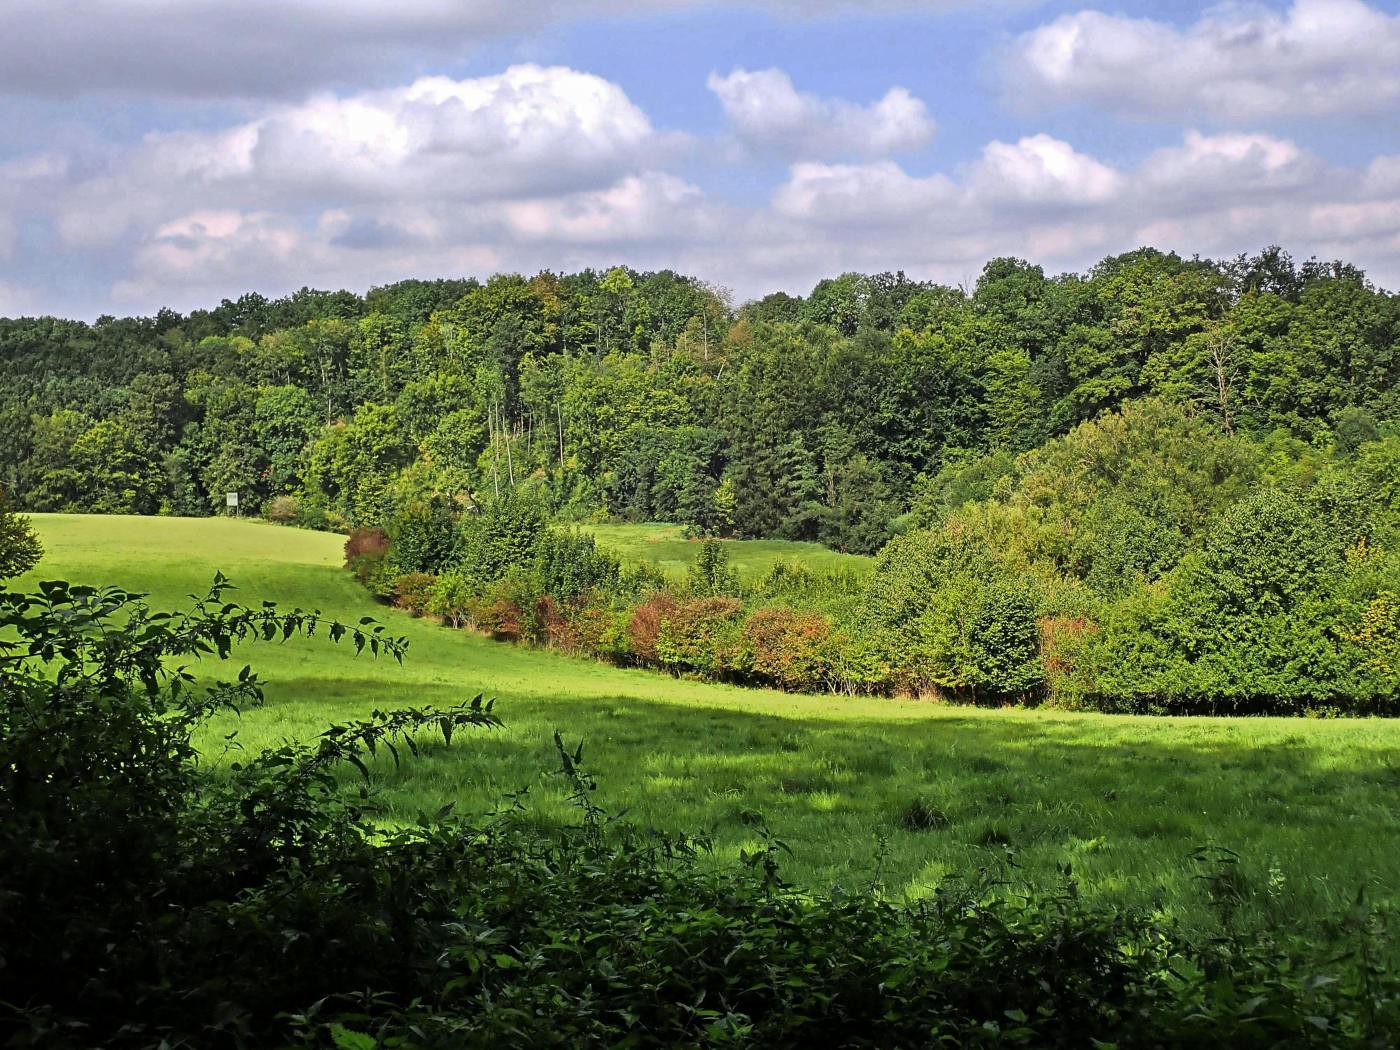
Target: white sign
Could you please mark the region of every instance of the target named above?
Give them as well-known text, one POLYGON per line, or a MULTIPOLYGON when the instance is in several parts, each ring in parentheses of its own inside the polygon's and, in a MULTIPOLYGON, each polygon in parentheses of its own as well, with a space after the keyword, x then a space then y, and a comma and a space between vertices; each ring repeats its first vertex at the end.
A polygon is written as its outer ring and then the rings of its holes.
POLYGON ((230 492, 226 494, 226 506, 230 508, 236 508, 239 503, 238 492, 230 492))

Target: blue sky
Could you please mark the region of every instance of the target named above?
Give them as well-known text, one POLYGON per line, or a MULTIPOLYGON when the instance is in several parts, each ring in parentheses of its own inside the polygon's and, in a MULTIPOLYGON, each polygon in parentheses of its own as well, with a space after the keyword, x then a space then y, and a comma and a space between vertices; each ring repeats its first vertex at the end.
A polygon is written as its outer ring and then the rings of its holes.
POLYGON ((207 305, 249 289, 276 295, 303 286, 364 288, 400 278, 624 264, 690 271, 745 298, 771 290, 804 291, 823 274, 890 268, 953 283, 970 280, 988 257, 1012 253, 1063 271, 1145 243, 1193 254, 1229 255, 1280 242, 1297 256, 1347 257, 1389 288, 1400 280, 1400 0, 1314 0, 1227 4, 789 0, 726 7, 683 0, 603 0, 526 4, 486 0, 244 0, 12 0, 0 49, 0 314, 51 312, 82 316, 207 305))

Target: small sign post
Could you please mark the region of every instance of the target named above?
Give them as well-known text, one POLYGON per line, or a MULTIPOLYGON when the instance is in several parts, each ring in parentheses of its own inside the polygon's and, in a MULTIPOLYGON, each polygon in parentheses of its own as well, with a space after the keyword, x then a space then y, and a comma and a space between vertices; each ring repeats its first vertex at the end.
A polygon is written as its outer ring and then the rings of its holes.
POLYGON ((225 497, 226 501, 226 507, 233 516, 238 516, 239 497, 237 492, 228 492, 225 497))

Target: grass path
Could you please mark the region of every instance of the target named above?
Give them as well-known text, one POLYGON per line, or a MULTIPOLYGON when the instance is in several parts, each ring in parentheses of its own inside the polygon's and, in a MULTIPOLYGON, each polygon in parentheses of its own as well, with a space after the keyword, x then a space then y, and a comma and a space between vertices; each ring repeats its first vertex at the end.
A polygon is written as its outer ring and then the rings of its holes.
POLYGON ((1240 852, 1254 915, 1313 912, 1342 905, 1364 884, 1373 899, 1400 900, 1400 720, 1168 719, 943 707, 923 702, 800 696, 687 681, 494 643, 376 606, 339 566, 341 537, 242 521, 34 515, 48 553, 33 577, 116 584, 149 592, 159 606, 206 588, 217 568, 233 579, 246 603, 269 599, 350 619, 370 613, 411 642, 404 666, 358 658, 323 642, 249 646, 243 654, 269 683, 269 704, 211 730, 208 742, 214 762, 222 734, 236 727, 245 747, 314 734, 329 721, 401 704, 448 703, 481 692, 497 697, 507 729, 432 750, 427 760, 377 771, 391 814, 403 820, 452 800, 471 810, 526 786, 542 821, 564 816, 550 743, 554 729, 587 741, 586 755, 601 777, 600 800, 645 825, 712 832, 721 855, 752 842, 739 814, 758 809, 795 851, 788 876, 810 885, 867 884, 879 836, 887 838, 886 884, 895 891, 923 892, 950 871, 971 871, 1010 851, 1024 875, 1048 878, 1067 860, 1087 892, 1192 918, 1202 914, 1204 885, 1187 856, 1207 842, 1240 852), (899 818, 914 800, 923 799, 936 827, 911 831, 899 818))

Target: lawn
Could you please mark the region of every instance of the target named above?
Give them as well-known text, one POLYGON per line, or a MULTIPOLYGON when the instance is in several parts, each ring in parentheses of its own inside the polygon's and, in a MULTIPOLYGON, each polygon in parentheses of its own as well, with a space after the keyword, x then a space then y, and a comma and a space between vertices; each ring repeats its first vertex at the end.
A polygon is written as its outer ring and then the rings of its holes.
MULTIPOLYGON (((600 546, 613 552, 626 563, 645 562, 678 579, 684 576, 700 548, 700 541, 685 538, 680 526, 661 523, 588 525, 582 527, 595 534, 600 546)), ((825 571, 840 569, 863 571, 873 565, 873 559, 858 555, 844 554, 814 543, 778 540, 724 540, 724 545, 730 556, 730 563, 743 582, 756 582, 776 564, 799 562, 812 570, 825 571)))
POLYGON ((375 770, 393 820, 451 802, 475 811, 522 787, 544 822, 565 816, 561 786, 553 776, 552 731, 587 742, 585 754, 601 777, 600 801, 643 825, 712 832, 721 857, 753 841, 740 813, 758 810, 793 848, 788 877, 815 887, 869 885, 882 838, 884 883, 890 892, 925 892, 951 871, 973 872, 1010 854, 1023 877, 1048 880, 1067 862, 1089 895, 1159 908, 1193 923, 1205 915, 1206 882, 1189 856, 1198 846, 1219 844, 1241 854, 1248 913, 1263 922, 1275 915, 1313 915, 1344 906, 1365 885, 1371 900, 1400 900, 1400 720, 1153 718, 945 707, 926 702, 802 696, 697 683, 499 644, 376 606, 338 565, 342 538, 253 522, 34 515, 48 552, 35 577, 118 584, 150 592, 154 603, 167 606, 206 586, 217 569, 234 579, 245 602, 267 599, 350 618, 373 614, 411 641, 405 665, 354 657, 322 640, 250 646, 241 653, 270 682, 268 705, 210 729, 209 760, 223 762, 222 735, 234 727, 244 747, 313 735, 329 721, 401 704, 446 704, 479 692, 496 697, 507 728, 434 748, 423 761, 375 770), (910 829, 900 818, 915 800, 924 801, 928 827, 910 829))

